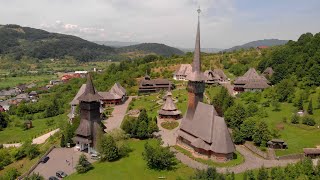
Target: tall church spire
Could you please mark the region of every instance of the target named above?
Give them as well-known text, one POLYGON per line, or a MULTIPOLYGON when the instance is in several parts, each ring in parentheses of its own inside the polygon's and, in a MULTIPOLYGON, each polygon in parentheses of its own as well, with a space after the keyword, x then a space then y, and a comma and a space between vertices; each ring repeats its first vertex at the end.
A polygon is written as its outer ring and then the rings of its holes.
POLYGON ((96 91, 94 87, 90 73, 88 73, 87 78, 87 80, 85 90, 83 94, 78 98, 79 101, 90 102, 96 101, 99 102, 102 98, 96 91))
POLYGON ((201 51, 200 42, 200 15, 201 11, 200 8, 197 10, 198 14, 198 21, 196 37, 195 47, 194 52, 194 56, 192 66, 192 71, 186 78, 187 80, 192 81, 204 81, 205 78, 202 72, 201 71, 201 54, 200 49, 201 51))

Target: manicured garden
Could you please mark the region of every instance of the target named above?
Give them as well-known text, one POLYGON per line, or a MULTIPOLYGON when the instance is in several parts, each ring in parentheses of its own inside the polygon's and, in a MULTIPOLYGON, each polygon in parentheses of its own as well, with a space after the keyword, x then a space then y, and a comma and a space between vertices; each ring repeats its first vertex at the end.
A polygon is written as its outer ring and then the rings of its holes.
POLYGON ((194 170, 180 163, 176 167, 175 169, 171 170, 163 170, 161 171, 149 169, 147 166, 146 161, 143 160, 142 152, 144 152, 144 145, 146 142, 151 143, 156 143, 156 140, 152 139, 148 140, 136 140, 132 139, 128 141, 129 145, 133 150, 128 157, 121 158, 120 160, 113 162, 98 162, 93 164, 94 168, 86 173, 84 174, 79 174, 75 173, 66 178, 67 179, 124 179, 122 180, 129 179, 157 179, 160 177, 167 179, 186 179, 194 173, 194 170))
POLYGON ((161 127, 162 127, 166 129, 171 130, 177 128, 179 125, 179 123, 175 121, 165 121, 161 123, 161 127))

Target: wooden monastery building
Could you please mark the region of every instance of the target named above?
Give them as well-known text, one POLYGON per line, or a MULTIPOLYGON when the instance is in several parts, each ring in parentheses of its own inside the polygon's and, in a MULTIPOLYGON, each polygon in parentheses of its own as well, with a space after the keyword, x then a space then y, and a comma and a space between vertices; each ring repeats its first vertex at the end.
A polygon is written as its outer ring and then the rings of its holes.
POLYGON ((219 69, 216 69, 212 70, 206 70, 204 73, 204 74, 206 78, 205 83, 210 85, 214 84, 218 84, 222 82, 224 82, 228 80, 227 76, 224 74, 223 70, 219 69))
POLYGON ((166 96, 165 101, 165 102, 161 109, 158 112, 159 117, 163 119, 179 119, 181 116, 181 111, 177 109, 176 105, 175 105, 173 100, 172 98, 172 94, 169 90, 166 96))
POLYGON ((181 80, 186 81, 186 77, 192 70, 192 66, 189 64, 181 64, 178 69, 174 72, 173 77, 174 80, 181 80))
POLYGON ((264 89, 268 88, 270 83, 264 76, 258 74, 256 70, 254 68, 250 68, 244 75, 237 78, 236 79, 234 82, 234 90, 238 92, 251 91, 261 91, 264 89))
POLYGON ((93 85, 92 80, 89 73, 87 76, 87 81, 84 92, 78 99, 80 106, 80 123, 79 127, 75 130, 75 137, 73 137, 73 140, 76 145, 76 149, 80 151, 86 151, 89 153, 96 153, 97 147, 97 136, 101 133, 103 133, 103 129, 105 129, 101 121, 100 115, 100 99, 102 98, 96 91, 93 85))
POLYGON ((180 129, 178 130, 177 145, 190 151, 194 156, 207 159, 211 159, 221 161, 226 161, 233 158, 233 155, 235 151, 235 147, 225 121, 223 117, 219 117, 215 109, 212 105, 203 103, 203 95, 205 88, 205 75, 201 71, 200 48, 200 29, 199 18, 198 23, 194 56, 192 67, 192 71, 186 78, 188 81, 187 91, 188 89, 188 106, 187 111, 181 122, 180 129))
POLYGON ((127 96, 126 91, 119 83, 115 83, 111 89, 107 92, 98 92, 99 94, 102 98, 101 100, 104 106, 109 105, 116 105, 121 104, 126 101, 127 96))
POLYGON ((139 93, 149 93, 158 92, 162 90, 173 89, 173 85, 169 80, 165 79, 158 78, 156 79, 151 79, 149 75, 146 74, 144 78, 140 81, 139 88, 139 93))

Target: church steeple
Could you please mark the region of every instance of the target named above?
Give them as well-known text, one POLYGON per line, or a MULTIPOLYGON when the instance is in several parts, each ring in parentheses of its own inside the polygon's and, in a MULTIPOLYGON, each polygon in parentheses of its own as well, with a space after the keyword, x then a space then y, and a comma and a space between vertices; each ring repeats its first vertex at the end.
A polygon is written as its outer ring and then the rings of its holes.
POLYGON ((93 84, 90 73, 88 73, 87 78, 87 80, 85 90, 83 94, 78 98, 79 101, 90 102, 95 102, 93 101, 99 102, 102 98, 96 91, 93 84))
POLYGON ((192 72, 187 75, 186 79, 188 80, 188 84, 187 88, 188 92, 188 107, 187 112, 185 118, 191 120, 192 120, 195 112, 196 106, 197 108, 198 102, 203 102, 203 95, 205 88, 204 80, 206 79, 204 75, 201 71, 201 59, 200 54, 201 56, 200 47, 200 13, 201 11, 199 7, 198 12, 198 22, 195 47, 194 53, 194 57, 192 67, 192 72))
POLYGON ((195 47, 194 52, 194 56, 192 66, 192 72, 187 75, 186 79, 190 81, 203 81, 206 79, 201 71, 201 54, 200 37, 200 15, 201 11, 200 8, 197 10, 198 14, 198 21, 196 37, 195 47))

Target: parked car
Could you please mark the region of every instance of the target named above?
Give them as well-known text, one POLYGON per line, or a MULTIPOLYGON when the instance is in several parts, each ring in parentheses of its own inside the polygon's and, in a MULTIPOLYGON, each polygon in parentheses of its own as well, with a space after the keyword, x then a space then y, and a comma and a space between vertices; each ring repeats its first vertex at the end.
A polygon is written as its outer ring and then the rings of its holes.
POLYGON ((100 156, 96 154, 91 154, 91 159, 95 160, 99 160, 100 158, 100 156))
POLYGON ((65 172, 61 171, 57 171, 56 174, 57 177, 62 178, 66 177, 67 175, 65 172))
POLYGON ((54 176, 50 176, 49 179, 50 180, 60 180, 58 178, 54 176))
POLYGON ((46 163, 50 158, 47 156, 43 157, 40 161, 42 163, 46 163))

